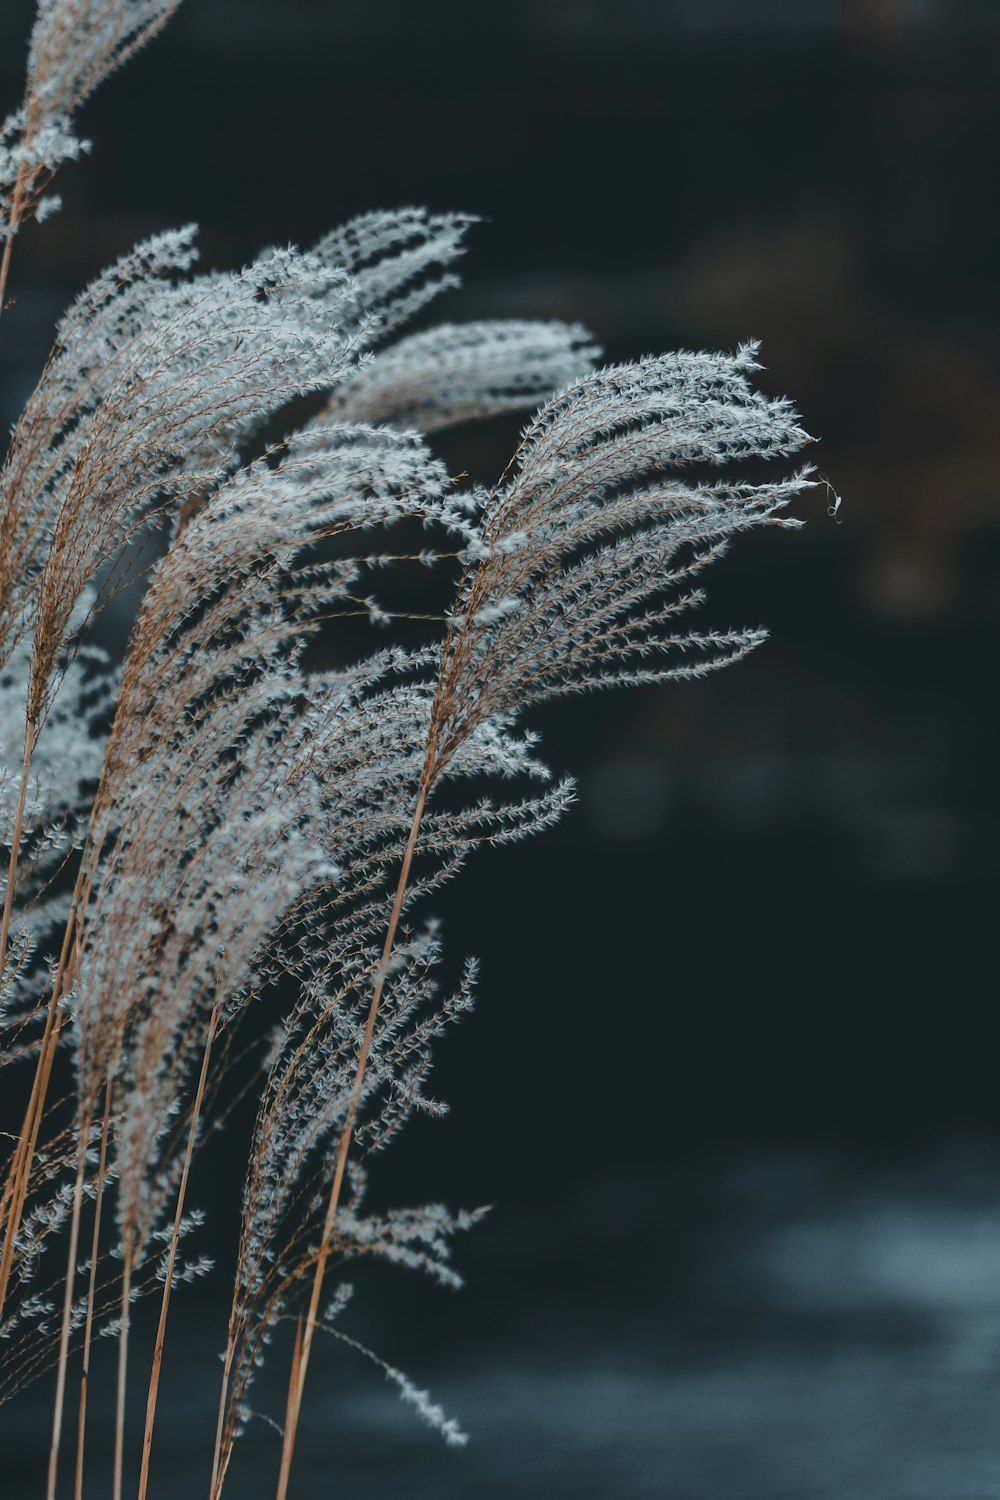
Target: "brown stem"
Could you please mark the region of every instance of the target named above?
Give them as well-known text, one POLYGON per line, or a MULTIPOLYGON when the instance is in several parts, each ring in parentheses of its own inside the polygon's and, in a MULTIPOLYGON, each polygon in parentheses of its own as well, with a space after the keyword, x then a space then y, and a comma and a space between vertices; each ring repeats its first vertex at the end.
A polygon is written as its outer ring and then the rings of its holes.
POLYGON ((83 1490, 84 1457, 87 1404, 94 1310, 96 1299, 96 1278, 110 1122, 112 1087, 110 1078, 106 1083, 105 1104, 98 1168, 87 1304, 78 1420, 75 1485, 75 1500, 82 1500, 83 1490))
POLYGON ((23 1129, 19 1139, 5 1195, 8 1201, 3 1250, 0 1260, 0 1315, 4 1307, 13 1265, 15 1241, 20 1228, 37 1140, 61 1022, 56 1006, 51 1003, 43 1035, 33 1088, 23 1129))
POLYGON ((138 1494, 138 1500, 145 1500, 148 1484, 149 1465, 167 1318, 188 1179, 204 1097, 211 1051, 219 1019, 221 1001, 216 1001, 211 1014, 180 1181, 166 1270, 149 1384, 138 1494))
POLYGON ((379 1008, 410 875, 415 849, 430 786, 425 775, 420 788, 400 871, 357 1064, 352 1091, 338 1144, 334 1175, 327 1207, 308 1309, 300 1346, 298 1342, 291 1375, 281 1463, 276 1500, 286 1500, 290 1471, 310 1354, 316 1326, 326 1267, 332 1248, 333 1233, 344 1180, 348 1156, 379 1008))
MULTIPOLYGON (((285 1436, 296 1428, 298 1419, 297 1402, 301 1400, 301 1381, 304 1377, 302 1370, 303 1344, 303 1320, 301 1313, 297 1320, 295 1340, 293 1350, 289 1386, 286 1404, 286 1411, 283 1431, 285 1436)), ((283 1481, 286 1487, 292 1454, 289 1449, 287 1465, 284 1452, 282 1458, 282 1471, 283 1481)))
POLYGON ((10 1169, 3 1197, 3 1207, 6 1217, 3 1251, 0 1257, 0 1317, 4 1308, 13 1262, 14 1246, 20 1224, 51 1071, 63 1018, 59 1011, 59 1003, 75 929, 82 875, 77 880, 49 1003, 32 1090, 22 1130, 10 1169))
POLYGON ((113 1500, 122 1500, 125 1412, 131 1284, 135 1247, 133 1230, 128 1230, 124 1242, 124 1262, 121 1305, 121 1324, 119 1334, 114 1461, 113 1500))
POLYGON ((234 1354, 233 1329, 229 1330, 225 1355, 215 1442, 210 1492, 210 1500, 217 1500, 220 1495, 228 1463, 228 1452, 224 1460, 223 1453, 229 1382, 234 1354))
POLYGON ((24 185, 26 174, 26 169, 23 163, 19 167, 11 202, 8 222, 9 226, 5 238, 2 259, 0 263, 0 315, 3 310, 12 254, 13 243, 23 210, 24 185))
MULTIPOLYGON (((13 1261, 14 1244, 19 1228, 59 1034, 65 1018, 59 1011, 59 1004, 70 965, 70 950, 75 947, 74 963, 78 968, 82 951, 82 936, 78 922, 79 912, 86 910, 92 890, 99 850, 90 847, 89 867, 86 851, 77 875, 49 1002, 32 1090, 22 1129, 0 1203, 0 1217, 6 1214, 6 1227, 0 1265, 0 1319, 3 1312, 13 1261)), ((91 815, 90 838, 104 774, 91 815)))
POLYGON ((20 786, 18 800, 13 827, 2 916, 0 920, 0 979, 5 971, 8 954, 8 941, 13 909, 16 871, 22 834, 31 760, 36 740, 36 733, 30 721, 26 726, 20 786))
POLYGON ((0 260, 0 314, 2 314, 11 259, 14 235, 13 228, 7 232, 5 239, 2 260, 0 260))
POLYGON ((90 1118, 80 1122, 70 1235, 64 1293, 64 1301, 58 1361, 58 1368, 48 1472, 47 1500, 55 1500, 70 1338, 74 1288, 88 1144, 90 1133, 90 1118))

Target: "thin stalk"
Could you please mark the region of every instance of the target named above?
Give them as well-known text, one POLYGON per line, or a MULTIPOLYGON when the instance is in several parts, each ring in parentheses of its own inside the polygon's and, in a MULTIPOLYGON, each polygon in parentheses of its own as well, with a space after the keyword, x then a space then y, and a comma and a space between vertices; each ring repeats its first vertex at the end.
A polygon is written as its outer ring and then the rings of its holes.
POLYGON ((295 1393, 299 1388, 303 1347, 303 1319, 301 1315, 297 1318, 295 1341, 292 1354, 291 1375, 286 1405, 284 1432, 288 1432, 291 1426, 297 1423, 297 1414, 294 1410, 294 1404, 295 1393))
POLYGON ((429 790, 426 776, 421 784, 400 871, 355 1073, 354 1083, 339 1141, 334 1173, 314 1275, 311 1295, 300 1345, 297 1341, 290 1382, 281 1464, 276 1500, 286 1500, 290 1471, 310 1354, 316 1327, 326 1267, 332 1250, 333 1233, 345 1175, 348 1156, 379 1008, 410 875, 415 850, 429 790))
POLYGON ((24 186, 26 171, 23 161, 19 167, 11 202, 8 221, 9 227, 5 237, 2 258, 0 262, 0 315, 3 310, 12 254, 13 243, 23 208, 24 186))
POLYGON ((80 1122, 70 1235, 65 1282, 63 1310, 48 1473, 47 1500, 55 1500, 70 1339, 74 1288, 88 1144, 90 1133, 90 1118, 80 1122))
POLYGON ((78 1418, 75 1487, 75 1500, 82 1500, 86 1418, 94 1310, 96 1299, 96 1278, 110 1123, 112 1089, 111 1080, 107 1080, 105 1095, 105 1108, 101 1137, 91 1254, 78 1418))
POLYGON ((7 1187, 7 1220, 2 1254, 0 1258, 0 1315, 4 1307, 13 1265, 14 1246, 20 1227, 43 1110, 44 1099, 50 1078, 61 1021, 54 1006, 50 1005, 32 1093, 22 1133, 19 1138, 7 1187))
POLYGON ((11 228, 5 238, 2 259, 0 263, 0 315, 2 315, 12 253, 14 232, 11 228))
POLYGON ((135 1249, 134 1234, 130 1231, 125 1239, 118 1360, 115 1433, 113 1500, 122 1500, 123 1482, 124 1433, 130 1309, 131 1282, 135 1249))
MULTIPOLYGON (((59 1033, 65 1018, 59 1011, 59 1004, 70 962, 70 948, 75 948, 74 963, 79 965, 82 949, 81 934, 78 923, 79 913, 86 909, 93 886, 98 850, 92 850, 89 865, 85 854, 77 875, 49 1002, 32 1090, 22 1129, 0 1203, 0 1217, 6 1214, 6 1227, 0 1265, 0 1318, 3 1312, 13 1260, 14 1243, 19 1229, 59 1033)), ((95 800, 88 837, 92 831, 94 814, 99 803, 95 800)))
POLYGON ((51 994, 31 1093, 25 1119, 5 1186, 3 1204, 6 1220, 3 1249, 0 1259, 0 1317, 4 1308, 13 1262, 14 1245, 19 1229, 50 1076, 60 1029, 63 1022, 58 1003, 61 995, 71 946, 75 931, 82 874, 78 876, 51 994))
MULTIPOLYGON (((22 837, 30 767, 36 738, 30 721, 26 726, 19 795, 13 827, 2 916, 0 920, 0 979, 6 969, 9 933, 12 917, 16 875, 20 842, 22 837)), ((0 293, 0 304, 2 304, 2 293, 0 293)))
POLYGON ((220 1014, 221 1002, 217 1000, 211 1014, 180 1181, 167 1264, 147 1398, 146 1414, 138 1494, 138 1500, 145 1500, 148 1484, 149 1464, 155 1417, 167 1318, 188 1179, 196 1140, 208 1073, 210 1056, 220 1014))
POLYGON ((234 1354, 233 1334, 230 1327, 227 1338, 216 1433, 210 1491, 210 1500, 218 1500, 228 1464, 228 1455, 225 1464, 222 1460, 229 1382, 234 1354))

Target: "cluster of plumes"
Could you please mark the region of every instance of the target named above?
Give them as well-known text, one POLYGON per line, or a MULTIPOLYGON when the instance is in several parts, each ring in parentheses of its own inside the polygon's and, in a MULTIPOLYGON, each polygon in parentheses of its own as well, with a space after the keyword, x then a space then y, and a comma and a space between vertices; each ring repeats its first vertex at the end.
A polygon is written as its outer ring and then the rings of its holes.
POLYGON ((589 372, 543 408, 528 429, 501 485, 480 497, 481 531, 471 550, 444 646, 433 717, 430 774, 435 776, 481 725, 506 723, 533 703, 591 689, 695 677, 737 660, 766 637, 760 628, 705 633, 673 627, 676 618, 705 600, 694 580, 727 549, 733 534, 767 523, 795 525, 780 513, 808 481, 808 470, 772 483, 685 482, 676 471, 733 460, 791 455, 808 440, 787 400, 766 398, 750 386, 757 346, 749 343, 733 356, 679 353, 589 372))
MULTIPOLYGON (((0 1028, 16 1016, 21 999, 16 976, 24 970, 36 941, 68 918, 68 899, 54 880, 65 860, 79 847, 85 834, 88 809, 87 790, 97 785, 105 753, 100 733, 113 707, 118 674, 98 647, 83 645, 62 663, 60 691, 48 714, 47 732, 36 739, 24 789, 18 871, 19 905, 31 914, 30 926, 19 924, 13 930, 11 951, 0 982, 0 1028)), ((0 672, 0 848, 9 850, 22 793, 25 732, 26 686, 31 676, 31 641, 23 636, 14 645, 0 672)), ((81 602, 80 620, 88 613, 93 593, 88 590, 81 602)), ((0 900, 6 889, 6 865, 0 878, 0 900)))
MULTIPOLYGON (((336 1217, 332 1253, 343 1260, 374 1254, 453 1282, 448 1237, 475 1220, 435 1205, 376 1216, 363 1210, 363 1165, 415 1111, 444 1112, 426 1089, 436 1040, 472 1006, 473 965, 453 987, 439 986, 440 940, 411 914, 479 845, 523 837, 553 823, 573 797, 568 782, 551 782, 518 718, 532 702, 589 688, 697 675, 738 658, 763 638, 759 629, 701 633, 676 625, 702 598, 697 577, 739 531, 776 522, 806 476, 757 485, 681 478, 695 466, 792 453, 805 439, 789 407, 751 388, 754 355, 677 355, 594 371, 596 351, 580 327, 526 322, 449 325, 386 343, 402 323, 449 283, 467 219, 406 210, 365 216, 305 252, 272 250, 241 272, 191 276, 192 232, 159 235, 100 277, 69 310, 0 473, 0 726, 3 838, 24 822, 4 983, 17 1034, 54 973, 77 1074, 76 1139, 90 1142, 109 1086, 115 1247, 139 1268, 159 1263, 199 1061, 218 1032, 232 1032, 255 999, 284 1008, 261 1074, 226 1355, 228 1391, 221 1472, 245 1415, 248 1387, 277 1323, 301 1305, 303 1279, 316 1260, 331 1169, 345 1130, 351 1133, 350 1187, 336 1217), (389 645, 341 671, 307 669, 302 648, 324 619, 358 606, 373 531, 400 527, 460 557, 461 579, 440 639, 415 650, 389 645), (459 492, 426 437, 456 422, 536 405, 552 391, 495 490, 459 492), (129 545, 149 527, 164 538, 118 675, 85 649, 87 624, 129 565, 129 545), (538 778, 536 794, 496 802, 437 796, 443 780, 538 778), (297 395, 328 393, 307 426, 261 453, 255 434, 297 395), (382 953, 398 872, 412 835, 417 851, 389 964, 382 953), (70 922, 61 966, 38 947, 57 914, 70 922), (356 1065, 375 986, 382 994, 360 1082, 356 1065)), ((89 6, 89 16, 123 11, 137 36, 170 5, 89 6)), ((95 51, 75 84, 51 85, 62 110, 100 77, 95 51)), ((38 1166, 38 1191, 65 1198, 65 1182, 38 1166)), ((439 1410, 404 1382, 402 1391, 426 1416, 439 1410)), ((224 1048, 214 1066, 212 1093, 224 1096, 224 1048)))
POLYGON ((59 199, 45 191, 61 164, 77 159, 89 144, 75 136, 72 116, 104 79, 121 66, 165 25, 181 0, 39 0, 29 46, 26 89, 22 108, 7 117, 0 129, 0 233, 13 233, 29 218, 43 219, 59 208, 59 199))
POLYGON ((64 652, 80 600, 91 581, 159 514, 177 512, 215 489, 236 466, 239 440, 296 395, 325 386, 350 365, 357 337, 344 339, 339 313, 353 296, 346 274, 317 257, 291 250, 269 252, 239 273, 212 273, 190 280, 173 280, 194 262, 193 229, 158 236, 126 256, 88 288, 61 322, 52 355, 16 426, 0 478, 4 525, 0 554, 0 663, 26 632, 33 638, 28 717, 37 724, 47 709, 55 664, 64 652))

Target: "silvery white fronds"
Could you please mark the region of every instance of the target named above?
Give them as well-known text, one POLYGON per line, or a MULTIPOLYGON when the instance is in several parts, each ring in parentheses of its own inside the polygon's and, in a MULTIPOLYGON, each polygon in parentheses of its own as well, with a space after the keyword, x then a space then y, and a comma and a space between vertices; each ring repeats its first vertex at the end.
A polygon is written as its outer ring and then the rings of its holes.
POLYGON ((535 405, 556 389, 572 380, 583 364, 599 352, 582 326, 513 321, 502 323, 471 323, 464 325, 445 325, 402 339, 356 370, 335 391, 325 413, 330 419, 392 422, 432 433, 458 423, 535 405))
POLYGON ((295 250, 271 251, 240 273, 214 273, 191 280, 174 279, 195 260, 192 229, 158 236, 125 257, 87 289, 61 323, 52 356, 16 427, 0 480, 0 600, 0 663, 23 633, 32 635, 32 689, 27 712, 35 723, 45 712, 50 675, 83 592, 96 576, 168 504, 178 507, 218 485, 236 462, 235 443, 294 396, 332 383, 351 360, 355 345, 341 335, 335 303, 350 296, 345 274, 295 250))
POLYGON ((73 114, 96 87, 158 32, 180 4, 180 0, 39 0, 29 46, 26 87, 23 107, 8 116, 0 130, 0 230, 12 233, 29 217, 46 218, 59 204, 57 198, 40 196, 63 161, 75 160, 88 145, 73 133, 73 114))
MULTIPOLYGON (((286 1486, 313 1334, 344 1320, 348 1299, 324 1289, 328 1268, 366 1256, 458 1283, 449 1243, 479 1216, 433 1204, 374 1213, 365 1208, 365 1176, 413 1113, 446 1114, 430 1085, 436 1043, 471 1011, 478 970, 470 960, 452 977, 427 900, 479 849, 543 831, 572 804, 572 783, 552 777, 524 715, 536 703, 575 692, 692 678, 737 660, 765 639, 762 628, 694 628, 704 572, 743 530, 781 524, 810 471, 752 484, 730 475, 734 463, 791 456, 807 440, 790 405, 755 389, 756 345, 728 354, 677 354, 595 369, 599 351, 581 326, 522 321, 449 324, 400 335, 405 322, 450 286, 471 218, 408 208, 363 215, 311 247, 269 249, 241 271, 197 273, 194 229, 163 232, 121 256, 69 308, 0 469, 0 825, 6 875, 0 943, 1 1060, 24 1092, 24 1129, 10 1156, 4 1198, 0 1304, 9 1357, 0 1396, 58 1365, 49 1494, 54 1492, 67 1370, 102 1330, 120 1341, 116 1473, 120 1487, 130 1304, 156 1290, 165 1320, 172 1287, 208 1269, 177 1246, 199 1232, 187 1178, 207 1123, 224 1116, 237 1089, 256 1088, 227 1327, 211 1500, 221 1494, 264 1350, 287 1321, 297 1325, 281 1467, 286 1486), (434 435, 460 421, 539 407, 495 487, 462 489, 430 446, 434 435), (452 606, 404 645, 372 582, 385 569, 422 565, 453 582, 452 606), (137 565, 136 539, 151 534, 158 550, 119 665, 93 646, 93 619, 137 565), (340 669, 314 667, 306 647, 358 612, 380 625, 378 647, 340 669)), ((9 120, 0 165, 8 230, 36 209, 47 176, 78 149, 70 124, 78 103, 167 19, 177 0, 42 0, 31 44, 25 108, 9 120)), ((426 1393, 383 1363, 405 1399, 451 1442, 462 1434, 426 1393)), ((162 1321, 147 1406, 146 1473, 162 1344, 162 1321)))

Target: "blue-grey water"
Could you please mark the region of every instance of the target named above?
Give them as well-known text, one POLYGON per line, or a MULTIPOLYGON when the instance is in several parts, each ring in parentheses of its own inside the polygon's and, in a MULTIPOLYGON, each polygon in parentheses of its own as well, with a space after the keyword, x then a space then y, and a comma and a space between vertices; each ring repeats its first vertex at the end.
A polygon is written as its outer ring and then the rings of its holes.
MULTIPOLYGON (((1000 1492, 1000 1177, 968 1163, 931 1174, 833 1175, 819 1164, 786 1162, 745 1165, 718 1184, 719 1214, 679 1288, 665 1286, 663 1299, 617 1327, 600 1285, 581 1295, 576 1281, 533 1304, 524 1266, 497 1272, 498 1318, 478 1348, 462 1325, 464 1293, 440 1303, 440 1339, 424 1334, 406 1362, 409 1374, 468 1429, 469 1446, 449 1449, 418 1421, 378 1372, 341 1348, 318 1361, 302 1425, 293 1493, 304 1498, 342 1496, 358 1500, 554 1496, 590 1500, 994 1500, 1000 1492)), ((204 1495, 217 1366, 205 1351, 205 1308, 178 1304, 156 1441, 152 1500, 204 1495)), ((40 1495, 48 1411, 38 1397, 8 1432, 5 1500, 40 1495)), ((234 1462, 229 1491, 234 1500, 273 1496, 279 1441, 266 1420, 253 1421, 234 1462)), ((110 1395, 94 1401, 90 1496, 110 1494, 106 1446, 110 1395)), ((280 1411, 282 1362, 277 1358, 255 1394, 263 1411, 280 1411)))

